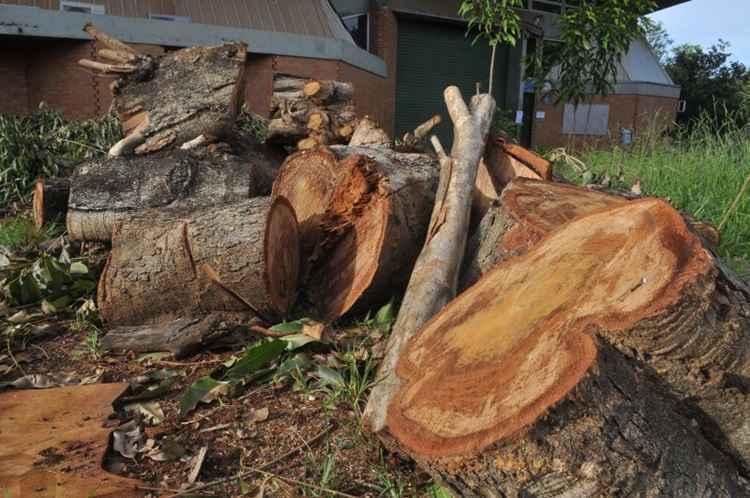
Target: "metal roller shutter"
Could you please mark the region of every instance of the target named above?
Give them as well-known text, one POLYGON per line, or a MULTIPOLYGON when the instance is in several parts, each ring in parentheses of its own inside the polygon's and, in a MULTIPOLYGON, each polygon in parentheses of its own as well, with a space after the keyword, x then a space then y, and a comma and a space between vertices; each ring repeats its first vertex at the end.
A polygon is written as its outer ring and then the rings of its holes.
MULTIPOLYGON (((451 145, 452 126, 446 112, 442 94, 446 86, 457 85, 468 102, 468 98, 475 93, 476 82, 481 82, 484 92, 488 87, 490 48, 480 39, 472 46, 471 39, 466 37, 464 25, 418 20, 400 17, 398 24, 397 82, 395 120, 397 136, 401 136, 435 114, 441 114, 445 120, 436 130, 445 148, 451 145)), ((497 96, 504 97, 507 77, 504 72, 508 65, 509 49, 501 46, 497 52, 493 93, 497 96)), ((501 97, 498 101, 499 108, 504 105, 501 97)))

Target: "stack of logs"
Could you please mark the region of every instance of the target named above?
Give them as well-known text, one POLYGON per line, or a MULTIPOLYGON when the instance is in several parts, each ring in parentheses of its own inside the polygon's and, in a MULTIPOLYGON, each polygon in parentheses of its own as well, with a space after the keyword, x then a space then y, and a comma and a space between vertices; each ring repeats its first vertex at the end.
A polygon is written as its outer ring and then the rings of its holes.
POLYGON ((112 241, 112 251, 97 291, 100 310, 108 326, 127 326, 104 337, 128 337, 126 349, 156 347, 137 325, 165 323, 163 349, 187 355, 186 338, 199 338, 220 319, 271 322, 286 317, 299 297, 326 323, 373 307, 405 292, 365 414, 366 425, 388 448, 414 460, 457 496, 746 496, 750 462, 750 327, 750 289, 727 268, 704 241, 707 227, 680 214, 665 201, 575 187, 554 179, 548 161, 488 133, 496 104, 490 95, 476 95, 467 105, 455 86, 445 90, 445 102, 455 130, 450 153, 433 137, 434 154, 397 147, 373 121, 348 114, 353 91, 350 84, 277 77, 269 139, 300 147, 276 171, 267 151, 237 144, 232 132, 244 69, 236 57, 243 47, 230 45, 218 48, 180 50, 155 61, 141 54, 123 56, 115 71, 122 74, 115 102, 128 134, 112 159, 81 164, 71 182, 68 225, 72 237, 112 241), (152 88, 170 84, 168 74, 196 74, 183 95, 175 81, 169 113, 152 88), (225 91, 222 96, 195 93, 203 78, 225 91))

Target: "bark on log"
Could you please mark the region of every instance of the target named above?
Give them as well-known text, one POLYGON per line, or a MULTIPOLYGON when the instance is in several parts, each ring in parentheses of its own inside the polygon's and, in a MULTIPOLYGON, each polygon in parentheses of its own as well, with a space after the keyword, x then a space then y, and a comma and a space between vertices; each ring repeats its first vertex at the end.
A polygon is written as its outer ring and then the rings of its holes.
POLYGON ((471 101, 470 107, 466 105, 457 87, 448 87, 444 93, 445 102, 454 127, 454 144, 450 156, 446 155, 436 138, 432 139, 441 162, 440 181, 425 242, 410 278, 394 327, 387 344, 385 356, 380 366, 377 383, 371 393, 365 413, 367 423, 372 432, 379 434, 385 429, 387 406, 401 385, 393 370, 406 344, 425 322, 435 314, 455 296, 458 277, 464 252, 469 225, 471 201, 479 162, 483 154, 486 139, 495 109, 495 100, 489 95, 477 95, 471 101))
POLYGON ((221 317, 214 313, 203 318, 180 318, 170 322, 156 325, 116 327, 107 331, 101 340, 102 346, 108 351, 115 353, 130 353, 171 352, 176 359, 185 358, 198 351, 220 327, 221 317))
POLYGON ((41 228, 44 224, 59 221, 65 220, 68 204, 70 189, 70 182, 68 178, 58 178, 54 179, 40 179, 36 182, 33 193, 33 215, 36 228, 41 228))
POLYGON ((110 150, 110 156, 130 155, 138 145, 137 153, 149 153, 174 145, 178 147, 203 135, 208 143, 224 140, 234 134, 234 123, 244 101, 246 45, 241 43, 212 47, 194 47, 168 53, 156 59, 141 53, 87 24, 86 31, 110 48, 101 54, 111 60, 130 60, 125 64, 106 64, 85 60, 78 62, 83 66, 105 73, 125 73, 114 87, 114 107, 120 118, 125 138, 110 150))
POLYGON ((746 379, 749 353, 747 289, 740 290, 687 226, 680 215, 664 201, 644 198, 578 218, 548 235, 524 255, 505 261, 443 309, 411 340, 399 360, 396 373, 403 384, 387 407, 387 426, 381 436, 391 447, 409 455, 460 496, 748 496, 737 479, 746 462, 747 428, 746 379))
POLYGON ((264 197, 250 199, 230 205, 185 212, 164 209, 148 211, 115 227, 111 254, 100 279, 97 297, 102 318, 110 325, 136 325, 167 321, 182 317, 194 317, 216 312, 235 312, 246 320, 257 318, 272 322, 285 317, 296 297, 299 262, 299 239, 294 211, 285 199, 264 197))
POLYGON ((269 193, 277 167, 262 151, 252 150, 241 156, 193 153, 176 150, 169 150, 145 156, 94 160, 81 164, 72 176, 67 225, 70 236, 75 240, 110 240, 115 223, 123 221, 145 209, 161 207, 176 206, 186 209, 229 203, 269 193))

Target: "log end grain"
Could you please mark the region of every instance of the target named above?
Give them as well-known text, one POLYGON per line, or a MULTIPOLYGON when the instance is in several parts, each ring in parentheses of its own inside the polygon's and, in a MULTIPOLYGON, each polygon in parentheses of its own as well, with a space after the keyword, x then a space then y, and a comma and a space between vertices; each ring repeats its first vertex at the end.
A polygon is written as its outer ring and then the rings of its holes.
POLYGON ((300 273, 300 238, 297 219, 293 208, 286 198, 277 195, 270 207, 265 228, 264 247, 265 273, 266 286, 272 306, 284 317, 289 313, 296 299, 298 289, 300 273))
POLYGON ((690 298, 690 289, 709 272, 713 261, 696 236, 691 233, 679 213, 664 201, 649 199, 632 202, 575 220, 547 237, 523 256, 505 261, 443 309, 409 344, 398 365, 397 374, 404 382, 388 408, 387 429, 409 455, 428 460, 471 455, 516 436, 539 421, 557 403, 572 396, 575 389, 591 372, 598 355, 594 334, 600 331, 624 334, 646 333, 638 327, 645 321, 665 316, 679 301, 690 298))

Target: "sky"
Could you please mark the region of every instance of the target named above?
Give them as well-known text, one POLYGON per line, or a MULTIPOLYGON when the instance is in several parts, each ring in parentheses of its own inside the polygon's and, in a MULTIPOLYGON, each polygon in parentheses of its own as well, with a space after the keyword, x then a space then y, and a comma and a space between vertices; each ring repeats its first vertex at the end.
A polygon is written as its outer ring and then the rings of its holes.
POLYGON ((731 43, 729 50, 733 55, 732 60, 737 60, 750 67, 750 0, 691 0, 683 4, 654 13, 650 17, 655 20, 661 21, 676 45, 686 43, 697 44, 706 47, 716 43, 719 37, 731 43))

